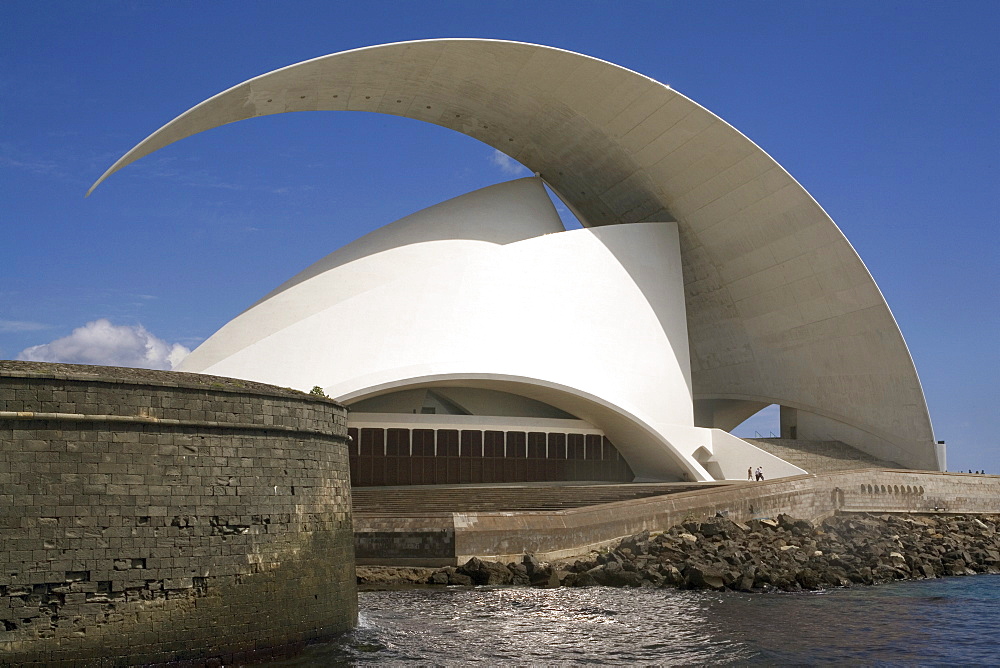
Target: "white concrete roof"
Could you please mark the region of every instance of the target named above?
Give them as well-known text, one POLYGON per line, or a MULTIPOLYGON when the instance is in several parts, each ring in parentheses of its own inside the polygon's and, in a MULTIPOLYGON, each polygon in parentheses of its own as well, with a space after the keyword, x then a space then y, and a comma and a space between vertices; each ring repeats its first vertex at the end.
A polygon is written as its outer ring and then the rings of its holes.
MULTIPOLYGON (((322 259, 232 320, 183 360, 178 370, 252 379, 304 389, 320 385, 327 394, 347 404, 421 387, 444 391, 493 390, 539 402, 586 421, 609 437, 640 479, 712 479, 713 475, 743 475, 747 466, 767 458, 766 454, 735 438, 727 444, 715 430, 694 428, 682 266, 676 222, 642 223, 565 231, 539 177, 531 177, 494 185, 439 204, 387 225, 322 259), (718 446, 727 456, 713 459, 718 446)), ((470 426, 494 416, 512 430, 524 423, 488 409, 469 422, 470 426)), ((796 475, 803 471, 773 457, 767 466, 772 475, 796 475)))
POLYGON ((531 44, 475 39, 440 39, 375 46, 317 58, 250 79, 190 109, 139 143, 101 177, 94 187, 118 169, 174 141, 217 126, 257 116, 304 110, 354 110, 393 114, 448 127, 492 145, 540 174, 587 226, 673 220, 679 222, 694 399, 735 399, 786 405, 852 426, 865 442, 857 444, 877 456, 917 468, 940 469, 922 389, 901 334, 879 290, 849 242, 813 198, 768 155, 721 119, 669 87, 619 66, 571 52, 531 44))

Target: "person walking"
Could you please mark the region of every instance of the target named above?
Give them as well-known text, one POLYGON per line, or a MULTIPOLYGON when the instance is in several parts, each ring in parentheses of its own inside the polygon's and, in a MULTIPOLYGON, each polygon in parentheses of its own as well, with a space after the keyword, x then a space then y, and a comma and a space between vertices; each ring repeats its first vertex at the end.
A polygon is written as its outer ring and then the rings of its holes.
POLYGON ((751 465, 749 468, 748 466, 748 481, 749 481, 753 480, 753 476, 752 467, 751 465))

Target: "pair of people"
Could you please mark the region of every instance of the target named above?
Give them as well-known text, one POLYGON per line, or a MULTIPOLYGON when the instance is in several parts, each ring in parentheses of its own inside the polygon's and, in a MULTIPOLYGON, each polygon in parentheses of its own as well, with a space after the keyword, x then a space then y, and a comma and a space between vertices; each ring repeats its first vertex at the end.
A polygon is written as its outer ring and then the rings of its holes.
POLYGON ((752 466, 748 468, 748 480, 762 481, 764 480, 764 476, 762 471, 762 467, 758 466, 754 472, 752 466))

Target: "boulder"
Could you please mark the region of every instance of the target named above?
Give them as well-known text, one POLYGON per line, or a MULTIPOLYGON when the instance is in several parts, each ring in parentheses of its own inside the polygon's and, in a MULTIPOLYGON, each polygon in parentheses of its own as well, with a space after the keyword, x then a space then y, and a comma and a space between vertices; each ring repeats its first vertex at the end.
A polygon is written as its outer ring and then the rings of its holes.
POLYGON ((590 570, 582 573, 572 573, 568 574, 562 584, 568 587, 585 587, 596 586, 599 584, 595 578, 591 575, 590 570))
POLYGON ((777 521, 779 527, 796 535, 809 535, 814 531, 814 527, 811 522, 803 519, 797 519, 785 514, 779 514, 777 521))
POLYGON ((737 591, 747 592, 753 591, 754 581, 753 575, 749 573, 742 573, 739 578, 739 579, 734 582, 731 588, 737 591))
MULTIPOLYGON (((545 588, 555 588, 559 587, 561 582, 560 573, 551 568, 535 572, 530 578, 530 584, 532 587, 545 588)), ((562 573, 565 574, 564 570, 562 573)))
POLYGON ((473 556, 468 562, 457 569, 459 573, 469 576, 476 585, 504 585, 511 584, 514 578, 511 572, 507 567, 500 563, 483 561, 473 556))
POLYGON ((522 559, 522 563, 525 568, 528 575, 532 575, 541 565, 540 563, 533 554, 525 554, 522 559))
POLYGON ((738 536, 746 531, 745 525, 742 527, 728 518, 718 516, 709 519, 702 523, 700 529, 701 535, 708 537, 720 535, 727 537, 733 537, 738 536))
POLYGON ((611 584, 611 586, 622 587, 641 587, 644 583, 644 578, 642 574, 632 571, 622 571, 620 574, 616 575, 611 584))
POLYGON ((726 535, 725 529, 716 522, 714 521, 709 521, 701 524, 699 533, 705 537, 710 537, 718 535, 726 535))
POLYGON ((935 569, 929 564, 919 561, 911 571, 919 577, 930 579, 936 578, 937 576, 935 569))
POLYGON ((512 563, 507 565, 507 569, 511 573, 512 579, 512 584, 520 586, 528 586, 531 582, 530 578, 524 565, 517 563, 512 563))
POLYGON ((661 565, 659 571, 663 578, 663 585, 681 586, 685 580, 681 571, 675 566, 671 564, 666 565, 661 565))
POLYGON ((621 555, 614 551, 608 551, 610 552, 605 552, 598 555, 597 560, 598 565, 604 565, 610 563, 616 563, 620 565, 624 562, 624 560, 621 555))
POLYGON ((796 580, 803 589, 813 590, 821 589, 826 583, 819 573, 810 568, 804 568, 796 574, 796 580))
POLYGON ((683 573, 686 586, 690 588, 699 589, 709 588, 712 589, 722 589, 725 585, 722 573, 720 570, 704 564, 689 564, 685 569, 683 573))
POLYGON ((684 522, 681 526, 683 530, 690 534, 696 534, 700 533, 701 527, 701 523, 693 520, 689 520, 684 522))
POLYGON ((655 568, 651 566, 642 570, 640 574, 643 579, 655 587, 663 587, 667 579, 655 568))
POLYGON ((966 567, 965 562, 959 559, 959 560, 952 561, 945 564, 945 574, 952 576, 957 576, 966 575, 968 570, 966 567))
POLYGON ((619 549, 628 549, 634 554, 642 554, 648 552, 648 545, 650 536, 649 531, 645 530, 641 532, 625 538, 620 544, 619 549))
POLYGON ((532 557, 529 562, 528 557, 531 555, 526 555, 523 564, 525 570, 531 586, 536 587, 547 588, 558 587, 561 579, 552 566, 546 563, 539 562, 532 557))
POLYGON ((448 576, 448 585, 472 586, 475 584, 471 577, 456 571, 448 576))

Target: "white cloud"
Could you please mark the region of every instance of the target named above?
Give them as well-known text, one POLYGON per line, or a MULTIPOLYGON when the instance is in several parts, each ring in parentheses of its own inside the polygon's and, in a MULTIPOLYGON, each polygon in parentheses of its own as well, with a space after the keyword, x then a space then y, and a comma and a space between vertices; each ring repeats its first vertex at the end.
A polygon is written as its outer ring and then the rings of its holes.
POLYGON ((134 326, 115 326, 106 319, 98 319, 76 329, 68 336, 43 344, 30 347, 22 351, 16 359, 28 361, 59 362, 169 370, 174 367, 191 351, 179 343, 171 344, 153 335, 140 325, 134 326))
POLYGON ((49 329, 50 326, 40 323, 25 321, 20 321, 0 320, 0 332, 5 333, 35 331, 49 329))
POLYGON ((490 157, 490 162, 494 165, 500 168, 503 173, 510 175, 526 175, 529 173, 528 169, 521 164, 505 154, 498 150, 494 150, 490 157))

